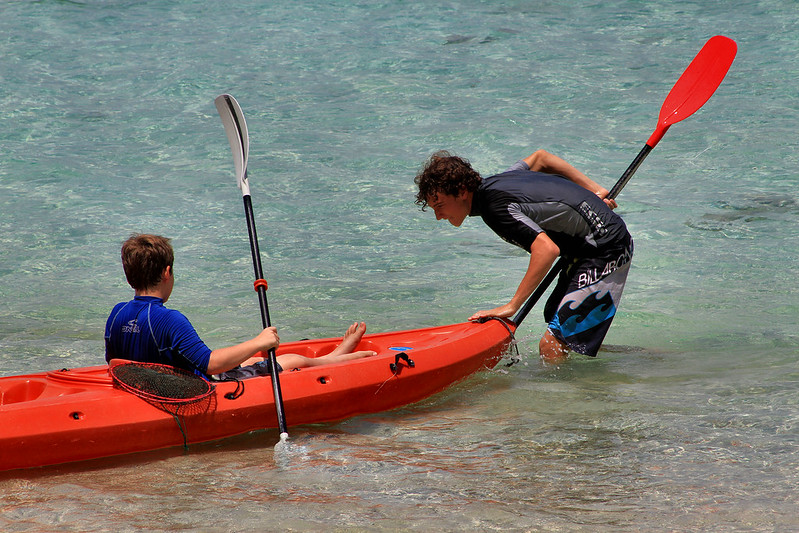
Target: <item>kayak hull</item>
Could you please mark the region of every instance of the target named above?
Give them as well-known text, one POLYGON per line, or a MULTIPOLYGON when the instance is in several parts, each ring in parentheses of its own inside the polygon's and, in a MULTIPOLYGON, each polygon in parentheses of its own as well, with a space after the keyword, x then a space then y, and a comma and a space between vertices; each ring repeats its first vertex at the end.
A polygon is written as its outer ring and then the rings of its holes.
MULTIPOLYGON (((228 397, 237 387, 236 382, 219 382, 208 402, 195 412, 175 417, 140 398, 114 386, 106 365, 0 378, 0 471, 58 464, 205 442, 278 426, 270 376, 244 379, 244 392, 234 400, 228 397)), ((512 339, 513 324, 492 320, 482 324, 469 323, 364 336, 357 350, 376 350, 377 356, 342 363, 284 371, 280 379, 286 421, 289 426, 335 421, 363 414, 385 411, 419 401, 482 369, 493 368, 501 358, 512 339)), ((297 353, 310 357, 324 355, 335 347, 340 339, 321 339, 281 344, 278 353, 297 353)))

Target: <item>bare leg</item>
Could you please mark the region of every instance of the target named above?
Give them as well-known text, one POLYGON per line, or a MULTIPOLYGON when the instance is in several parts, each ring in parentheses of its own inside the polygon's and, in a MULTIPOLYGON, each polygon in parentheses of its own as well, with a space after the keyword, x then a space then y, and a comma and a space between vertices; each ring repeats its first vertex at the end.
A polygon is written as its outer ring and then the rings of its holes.
POLYGON ((376 355, 376 352, 368 350, 354 352, 335 354, 331 353, 323 356, 311 358, 296 354, 284 354, 277 357, 278 364, 285 369, 310 367, 347 361, 376 355))
MULTIPOLYGON (((355 322, 346 330, 341 343, 324 357, 331 356, 338 356, 352 353, 359 343, 365 332, 366 326, 364 322, 355 322)), ((262 356, 254 356, 240 364, 244 366, 252 365, 265 360, 266 358, 262 356)), ((295 354, 285 354, 285 356, 303 357, 295 354)), ((313 364, 304 364, 300 366, 317 366, 313 364)), ((326 361, 331 363, 331 357, 326 361)), ((321 365, 326 363, 317 363, 321 365)), ((369 352, 370 356, 373 353, 369 352)), ((320 357, 317 359, 323 359, 320 357)))
MULTIPOLYGON (((346 331, 341 343, 329 353, 322 356, 311 358, 297 354, 289 353, 277 356, 277 362, 285 369, 310 367, 347 361, 376 355, 375 351, 367 350, 353 351, 360 342, 366 330, 366 326, 364 322, 354 322, 346 331)), ((255 356, 242 363, 242 366, 251 365, 264 360, 265 357, 255 356)))
POLYGON ((241 367, 253 365, 257 363, 262 362, 266 360, 266 357, 257 356, 253 356, 240 364, 241 367))
POLYGON ((541 357, 545 362, 555 364, 565 362, 568 356, 569 350, 567 346, 563 342, 558 339, 547 329, 539 344, 539 352, 541 357))
POLYGON ((366 330, 366 326, 364 322, 355 322, 346 331, 341 343, 333 350, 329 353, 318 357, 310 358, 296 354, 285 354, 279 357, 278 361, 283 368, 297 368, 317 366, 347 361, 376 355, 375 351, 367 350, 353 351, 359 344, 366 330))

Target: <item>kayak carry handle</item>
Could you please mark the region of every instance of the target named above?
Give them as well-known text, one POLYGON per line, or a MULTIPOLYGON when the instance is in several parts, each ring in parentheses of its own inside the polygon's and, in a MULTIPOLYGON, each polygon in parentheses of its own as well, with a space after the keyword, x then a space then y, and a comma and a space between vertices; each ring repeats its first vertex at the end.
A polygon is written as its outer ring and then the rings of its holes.
POLYGON ((395 363, 390 363, 390 368, 392 373, 396 374, 399 367, 400 360, 404 360, 407 364, 408 367, 412 368, 416 367, 414 362, 405 352, 401 352, 395 355, 395 363))

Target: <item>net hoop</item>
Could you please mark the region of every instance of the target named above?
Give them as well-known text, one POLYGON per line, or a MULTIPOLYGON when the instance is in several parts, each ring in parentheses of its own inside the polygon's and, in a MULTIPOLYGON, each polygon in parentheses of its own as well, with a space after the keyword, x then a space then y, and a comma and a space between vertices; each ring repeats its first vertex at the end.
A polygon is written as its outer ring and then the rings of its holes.
MULTIPOLYGON (((205 411, 210 404, 210 400, 215 391, 215 386, 198 375, 183 369, 156 363, 134 362, 123 362, 110 367, 109 372, 116 387, 135 395, 164 410, 171 413, 183 413, 189 408, 207 401, 207 405, 198 411, 205 411)), ((193 414, 194 409, 188 409, 193 414)))

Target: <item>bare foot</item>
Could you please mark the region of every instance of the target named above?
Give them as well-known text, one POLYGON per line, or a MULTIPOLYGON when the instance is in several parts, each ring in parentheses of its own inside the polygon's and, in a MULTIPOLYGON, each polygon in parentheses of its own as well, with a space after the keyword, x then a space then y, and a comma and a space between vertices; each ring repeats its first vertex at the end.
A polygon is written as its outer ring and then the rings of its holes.
POLYGON ((366 330, 366 326, 364 322, 355 322, 347 328, 341 343, 332 351, 327 355, 339 355, 352 353, 360 342, 366 330))

